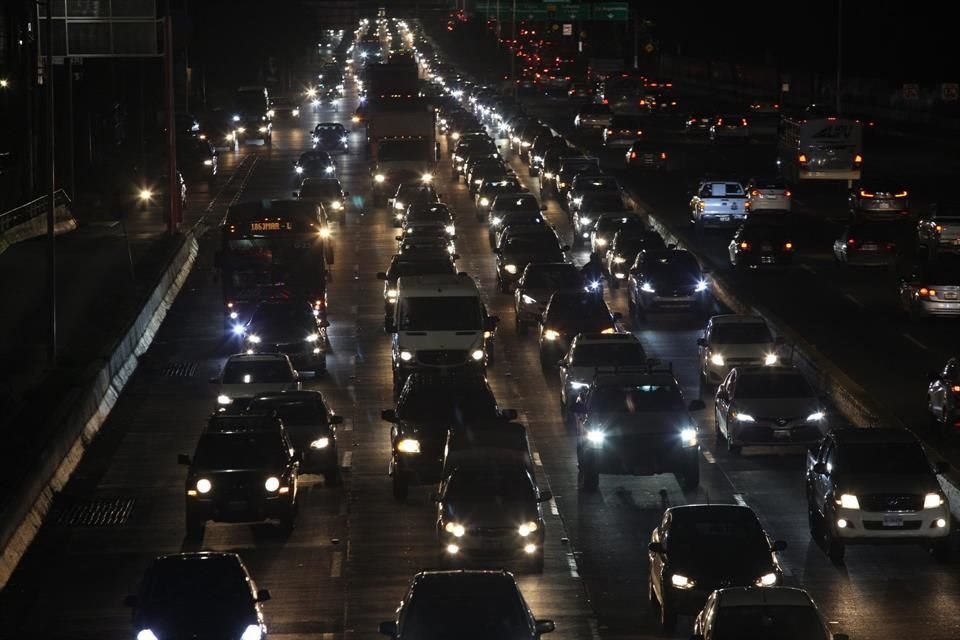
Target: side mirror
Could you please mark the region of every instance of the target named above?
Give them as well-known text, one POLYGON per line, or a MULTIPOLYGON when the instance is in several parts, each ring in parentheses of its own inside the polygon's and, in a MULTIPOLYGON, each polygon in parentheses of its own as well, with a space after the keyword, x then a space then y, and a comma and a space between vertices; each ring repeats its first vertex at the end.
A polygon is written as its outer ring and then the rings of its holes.
POLYGON ((951 468, 950 463, 944 461, 940 461, 934 464, 934 469, 936 474, 945 474, 949 472, 951 468))
POLYGON ((829 475, 825 462, 816 462, 813 467, 813 471, 818 474, 829 475))
POLYGON ((135 595, 126 595, 123 601, 125 607, 131 608, 135 608, 138 603, 138 597, 135 595))
POLYGON ((662 544, 663 543, 657 542, 652 542, 648 544, 648 551, 652 553, 661 554, 665 553, 665 549, 662 544))
POLYGON ((387 280, 387 276, 386 272, 377 272, 376 274, 376 278, 380 280, 387 280))
POLYGON ((386 410, 381 410, 381 419, 385 421, 393 423, 397 422, 396 411, 393 409, 386 410))
POLYGON ((268 589, 259 589, 256 594, 256 601, 262 603, 271 600, 271 595, 268 589))
POLYGON ((697 339, 697 345, 700 347, 705 347, 706 345, 706 339, 701 337, 697 339))
POLYGON ((512 421, 517 419, 518 413, 516 409, 508 408, 510 409, 504 409, 500 411, 500 414, 503 419, 512 421))
POLYGON ((385 635, 393 637, 397 636, 397 625, 395 621, 385 621, 380 623, 379 624, 378 629, 379 633, 385 635))
POLYGON ((615 321, 623 319, 621 318, 623 317, 621 312, 614 312, 612 317, 615 321))
POLYGON ((179 465, 187 466, 191 466, 191 459, 189 455, 183 454, 178 454, 177 461, 179 465))
POLYGON ((539 619, 535 621, 535 631, 537 635, 553 632, 555 629, 555 624, 553 620, 543 619, 539 619))
POLYGON ((701 411, 707 409, 704 401, 699 399, 695 399, 690 402, 688 406, 688 410, 693 411, 701 411))
POLYGON ((553 497, 552 492, 548 491, 541 491, 539 495, 538 501, 542 503, 550 501, 553 497))
POLYGON ((338 425, 343 424, 344 420, 343 416, 337 415, 335 414, 329 417, 329 425, 338 425))
POLYGON ((773 542, 771 546, 771 550, 775 552, 781 552, 787 549, 787 542, 783 540, 778 540, 773 542))

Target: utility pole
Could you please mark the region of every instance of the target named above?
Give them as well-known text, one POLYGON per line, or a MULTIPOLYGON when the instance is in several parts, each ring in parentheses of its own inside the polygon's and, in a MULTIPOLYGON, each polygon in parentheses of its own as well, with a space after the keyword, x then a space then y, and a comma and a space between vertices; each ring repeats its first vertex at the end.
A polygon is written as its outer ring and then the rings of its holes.
POLYGON ((57 335, 57 292, 55 220, 56 163, 55 152, 55 128, 53 60, 53 21, 52 10, 53 0, 47 0, 46 33, 46 88, 48 175, 47 243, 48 263, 49 335, 49 351, 47 355, 48 365, 52 368, 57 365, 58 340, 57 335))
POLYGON ((842 100, 841 96, 842 90, 841 86, 842 80, 842 33, 843 25, 842 21, 843 15, 843 0, 838 0, 837 25, 837 53, 836 98, 836 105, 837 115, 841 115, 842 105, 842 100))
POLYGON ((508 49, 510 56, 510 65, 511 95, 516 95, 516 79, 515 74, 516 52, 514 48, 516 45, 517 40, 516 27, 516 0, 513 0, 512 11, 512 18, 511 43, 508 49))
POLYGON ((170 0, 166 0, 165 4, 166 14, 165 22, 164 55, 165 95, 167 159, 167 198, 168 218, 167 229, 170 234, 175 233, 180 219, 180 186, 177 177, 176 154, 175 110, 173 66, 173 38, 172 17, 170 9, 170 0))

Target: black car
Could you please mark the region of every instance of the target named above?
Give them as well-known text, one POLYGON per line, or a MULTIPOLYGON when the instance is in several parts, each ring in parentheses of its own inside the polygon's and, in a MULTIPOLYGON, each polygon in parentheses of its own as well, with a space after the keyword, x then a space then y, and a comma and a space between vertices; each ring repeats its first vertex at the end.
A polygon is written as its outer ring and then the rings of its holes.
POLYGON ((402 220, 409 206, 416 204, 428 204, 439 203, 441 198, 432 185, 418 181, 416 182, 406 182, 399 185, 395 194, 391 200, 391 206, 394 212, 394 218, 398 220, 402 220))
POLYGON ((638 318, 649 312, 660 310, 668 310, 689 309, 701 311, 707 311, 711 302, 709 285, 697 260, 690 252, 677 249, 660 250, 650 250, 639 253, 629 272, 628 289, 628 301, 631 312, 638 318))
POLYGON ((445 254, 439 251, 425 255, 406 255, 394 255, 386 272, 377 272, 377 278, 384 281, 384 301, 385 323, 393 316, 393 310, 397 295, 396 283, 400 277, 409 276, 456 274, 454 263, 449 254, 445 254))
POLYGON ((578 174, 585 173, 596 174, 600 173, 599 159, 591 157, 578 157, 564 159, 555 178, 555 195, 561 202, 565 201, 568 192, 572 186, 573 180, 578 174))
POLYGON ((545 367, 553 367, 567 351, 573 338, 580 333, 618 333, 617 321, 622 317, 619 313, 612 313, 601 296, 583 291, 575 290, 560 290, 552 295, 541 319, 539 343, 541 364, 545 367))
POLYGON ((564 204, 569 212, 573 212, 579 209, 586 194, 612 194, 620 197, 622 189, 615 176, 604 174, 580 173, 573 178, 564 204))
POLYGON ((169 638, 230 638, 254 640, 266 637, 267 631, 260 603, 270 600, 269 590, 259 590, 239 556, 234 553, 199 552, 165 555, 154 558, 144 574, 137 594, 126 597, 125 604, 133 609, 132 622, 134 636, 139 640, 163 640, 169 638))
POLYGON ((548 492, 541 492, 527 466, 516 460, 490 458, 460 464, 444 479, 436 496, 437 506, 437 521, 436 526, 442 565, 453 565, 465 561, 507 558, 525 560, 535 573, 543 571, 543 544, 545 537, 545 525, 540 504, 553 496, 548 492))
POLYGON ((294 177, 298 182, 306 178, 331 178, 336 176, 336 167, 332 159, 325 151, 313 151, 303 155, 294 166, 294 177))
POLYGON ((524 269, 515 289, 515 326, 518 337, 526 337, 529 325, 539 322, 550 298, 559 289, 580 289, 583 285, 583 278, 575 265, 567 262, 531 262, 524 269))
POLYGON ((635 212, 627 211, 623 212, 604 212, 596 215, 594 224, 590 227, 589 238, 590 251, 600 257, 604 256, 616 233, 622 230, 637 232, 647 228, 640 214, 635 212))
POLYGON ((593 192, 584 194, 576 210, 571 212, 571 221, 573 226, 575 245, 580 246, 588 242, 590 238, 590 234, 599 217, 605 214, 625 213, 632 213, 624 202, 620 193, 612 192, 593 192))
POLYGON ((568 145, 566 141, 563 137, 554 135, 551 131, 537 136, 529 150, 528 154, 530 158, 528 171, 530 176, 538 176, 542 167, 546 153, 551 149, 569 149, 568 145))
POLYGON ((628 170, 647 171, 666 171, 668 166, 668 155, 665 145, 647 140, 637 140, 631 144, 625 153, 625 166, 628 170))
POLYGON ((382 419, 393 424, 391 430, 392 452, 389 466, 394 498, 401 501, 406 499, 410 485, 434 484, 440 481, 447 431, 460 425, 493 422, 516 417, 515 411, 501 411, 485 378, 480 373, 442 377, 430 374, 412 373, 407 377, 394 410, 384 410, 381 415, 382 419))
POLYGON ((729 262, 734 268, 756 268, 764 266, 789 266, 793 262, 794 245, 790 226, 780 224, 752 223, 749 219, 737 230, 728 246, 729 262))
POLYGON ((406 593, 401 600, 394 619, 379 623, 379 632, 392 638, 460 638, 464 640, 536 640, 543 634, 554 631, 555 627, 553 620, 536 619, 525 601, 513 576, 505 571, 440 571, 420 572, 414 576, 406 593))
POLYGON ((187 181, 205 181, 211 189, 215 183, 218 172, 218 152, 208 140, 195 137, 186 137, 177 140, 177 166, 187 181))
POLYGON ((489 154, 498 153, 497 144, 485 134, 478 134, 469 136, 459 142, 454 149, 452 157, 453 163, 452 178, 456 180, 463 171, 467 157, 476 153, 485 153, 489 154))
POLYGON ((326 369, 325 329, 324 322, 319 320, 312 307, 308 302, 301 300, 274 300, 259 304, 245 328, 245 349, 251 353, 282 353, 287 355, 298 371, 306 370, 321 373, 326 369))
MULTIPOLYGON (((454 215, 446 204, 438 203, 414 203, 408 207, 402 219, 394 221, 394 226, 401 227, 406 227, 409 223, 428 222, 437 222, 452 227, 455 223, 454 215)), ((454 235, 452 232, 448 235, 454 235)))
POLYGON ((323 122, 316 125, 311 135, 313 143, 315 149, 330 151, 336 151, 347 152, 349 148, 349 134, 343 125, 339 123, 323 122))
POLYGON ((541 197, 544 197, 555 189, 555 184, 556 175, 559 171, 562 163, 565 159, 573 157, 579 157, 577 151, 570 147, 564 146, 550 147, 545 152, 541 163, 540 180, 541 197))
POLYGON ((299 464, 291 441, 281 420, 275 417, 214 415, 210 420, 198 443, 193 457, 181 454, 178 459, 179 463, 188 467, 185 490, 186 531, 189 538, 201 539, 207 521, 226 522, 257 522, 267 520, 279 520, 282 530, 291 532, 296 517, 299 464))
POLYGON ((500 241, 494 252, 496 254, 497 280, 500 290, 505 293, 511 293, 527 265, 532 262, 565 262, 564 252, 570 248, 565 245, 561 246, 554 231, 545 225, 531 226, 531 233, 514 233, 500 241))
POLYGON ((327 404, 319 391, 301 390, 262 394, 252 399, 243 413, 249 415, 275 416, 282 421, 289 437, 298 454, 303 472, 324 474, 327 485, 339 484, 337 426, 343 424, 343 418, 335 413, 327 404))
POLYGON ((329 219, 335 219, 341 224, 345 224, 348 192, 343 190, 339 179, 332 177, 310 177, 303 180, 298 191, 293 194, 297 198, 322 204, 329 219))
POLYGON ((611 277, 611 287, 615 289, 619 287, 621 280, 626 281, 630 269, 641 251, 666 251, 667 247, 662 238, 656 231, 631 227, 626 227, 617 231, 608 246, 605 257, 606 257, 607 269, 611 277))
POLYGON ((675 628, 678 614, 696 614, 701 610, 706 599, 715 589, 742 586, 780 586, 783 573, 774 552, 786 549, 785 541, 771 542, 754 512, 748 506, 697 504, 667 508, 661 522, 652 532, 649 547, 649 597, 653 605, 659 604, 661 625, 668 633, 675 628))

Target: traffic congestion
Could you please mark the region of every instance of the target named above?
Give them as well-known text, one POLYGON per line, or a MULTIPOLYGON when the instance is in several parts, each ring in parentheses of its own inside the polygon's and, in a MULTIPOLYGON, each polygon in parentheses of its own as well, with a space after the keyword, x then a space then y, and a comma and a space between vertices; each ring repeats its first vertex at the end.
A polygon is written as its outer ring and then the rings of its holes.
POLYGON ((915 221, 904 185, 869 177, 871 149, 860 121, 815 106, 794 115, 768 104, 712 105, 665 80, 627 72, 563 91, 526 73, 509 90, 485 80, 483 67, 420 22, 385 15, 329 37, 334 52, 321 78, 288 101, 251 101, 219 144, 219 225, 202 240, 198 264, 102 436, 84 459, 67 493, 79 503, 130 500, 127 515, 114 526, 72 528, 51 516, 0 599, 0 619, 24 638, 399 638, 773 638, 815 640, 958 637, 948 458, 928 446, 930 432, 860 423, 842 408, 838 391, 801 365, 797 352, 811 343, 834 356, 883 347, 883 365, 866 356, 848 374, 868 389, 895 389, 913 367, 875 388, 874 376, 890 375, 899 352, 922 352, 941 369, 889 403, 945 440, 960 420, 960 362, 947 356, 952 328, 916 324, 960 313, 960 263, 951 249, 960 224, 948 202, 933 202, 915 221), (731 303, 741 299, 796 321, 784 326, 731 303), (190 363, 191 376, 165 375, 170 363, 190 363), (833 321, 831 339, 806 328, 833 321), (893 346, 890 331, 918 336, 893 346))

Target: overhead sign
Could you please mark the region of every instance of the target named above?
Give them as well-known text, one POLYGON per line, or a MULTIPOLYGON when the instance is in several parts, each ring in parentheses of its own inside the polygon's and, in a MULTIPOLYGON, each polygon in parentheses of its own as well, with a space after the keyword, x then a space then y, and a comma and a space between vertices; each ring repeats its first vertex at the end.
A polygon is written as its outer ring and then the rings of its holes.
POLYGON ((603 2, 592 5, 592 20, 597 21, 617 21, 626 22, 629 18, 629 10, 627 2, 603 2))
MULTIPOLYGON (((629 17, 629 6, 627 2, 601 2, 593 5, 576 3, 566 1, 552 0, 544 3, 520 2, 516 3, 516 19, 521 20, 595 21, 617 21, 626 22, 629 17)), ((500 3, 499 14, 495 3, 480 2, 476 11, 489 15, 499 15, 501 21, 507 21, 511 19, 513 14, 513 7, 504 3, 500 3)))
MULTIPOLYGON (((52 52, 54 56, 113 57, 150 57, 162 55, 160 44, 161 23, 157 18, 155 0, 101 0, 97 3, 78 0, 49 0, 52 10, 52 52)), ((39 2, 37 6, 38 21, 46 21, 48 2, 39 2)), ((41 38, 41 51, 47 51, 46 26, 38 30, 41 38)))
POLYGON ((944 101, 957 101, 960 97, 960 83, 943 83, 941 86, 941 99, 944 101))
POLYGON ((562 35, 567 36, 573 36, 573 25, 570 23, 564 23, 562 26, 562 35))

